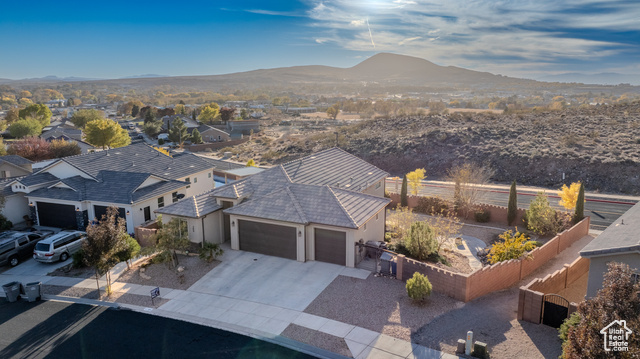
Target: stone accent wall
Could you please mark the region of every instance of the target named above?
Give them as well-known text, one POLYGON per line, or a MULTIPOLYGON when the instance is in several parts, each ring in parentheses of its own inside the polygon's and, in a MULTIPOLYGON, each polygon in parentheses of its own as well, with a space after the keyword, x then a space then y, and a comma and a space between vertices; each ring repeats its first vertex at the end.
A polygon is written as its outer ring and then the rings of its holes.
POLYGON ((134 237, 142 247, 147 247, 155 245, 151 237, 156 234, 158 230, 158 225, 155 221, 146 225, 142 225, 134 228, 134 237))
POLYGON ((37 214, 36 207, 32 205, 30 205, 29 208, 30 217, 35 225, 39 225, 38 217, 37 214))

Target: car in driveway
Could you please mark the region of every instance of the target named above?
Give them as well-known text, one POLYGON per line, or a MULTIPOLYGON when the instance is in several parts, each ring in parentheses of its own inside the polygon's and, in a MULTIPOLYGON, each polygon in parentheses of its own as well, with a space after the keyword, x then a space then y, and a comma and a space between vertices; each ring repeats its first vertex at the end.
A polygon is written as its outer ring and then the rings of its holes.
POLYGON ((46 263, 52 263, 58 261, 65 261, 73 254, 81 249, 83 243, 86 238, 86 232, 80 231, 62 231, 37 243, 33 252, 33 257, 36 261, 46 263))
POLYGON ((51 233, 23 232, 10 231, 0 234, 0 267, 8 264, 12 267, 17 266, 20 262, 22 260, 30 256, 38 242, 47 237, 51 233))

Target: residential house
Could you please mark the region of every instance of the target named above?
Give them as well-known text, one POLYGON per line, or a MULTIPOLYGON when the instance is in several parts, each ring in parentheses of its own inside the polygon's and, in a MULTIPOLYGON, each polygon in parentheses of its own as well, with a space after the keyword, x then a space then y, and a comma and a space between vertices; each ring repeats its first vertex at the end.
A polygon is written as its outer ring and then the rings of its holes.
POLYGON ((187 128, 198 128, 199 124, 194 120, 192 118, 185 115, 173 115, 169 116, 165 116, 160 119, 163 123, 163 129, 168 130, 169 130, 173 121, 178 118, 181 119, 187 128))
POLYGON ((232 120, 226 122, 226 130, 230 135, 232 139, 242 138, 244 134, 245 135, 249 135, 253 132, 254 133, 260 132, 260 121, 256 120, 232 120))
POLYGON ((0 156, 0 179, 3 179, 28 175, 32 173, 32 168, 33 162, 27 159, 17 155, 7 155, 3 156, 0 156))
POLYGON ((636 280, 640 279, 640 240, 639 232, 640 234, 640 202, 632 207, 581 250, 579 255, 590 259, 586 298, 593 298, 603 286, 604 275, 607 271, 607 264, 611 262, 621 262, 627 264, 636 271, 636 280))
POLYGON ((105 151, 61 158, 32 174, 15 180, 11 184, 13 193, 22 193, 26 198, 29 205, 29 215, 36 224, 43 226, 84 229, 93 218, 100 219, 109 206, 117 206, 121 217, 126 219, 128 233, 133 233, 134 227, 155 218, 154 210, 177 201, 181 198, 196 195, 210 190, 214 185, 211 165, 199 157, 189 153, 176 154, 171 157, 145 144, 137 144, 105 151))
POLYGON ((10 184, 17 179, 15 178, 9 178, 7 179, 0 179, 0 192, 5 199, 4 207, 2 207, 1 214, 15 225, 25 221, 23 217, 29 213, 28 201, 22 193, 14 193, 10 184))
POLYGON ((244 164, 224 160, 216 159, 206 156, 199 156, 213 166, 214 180, 222 184, 226 184, 233 181, 239 180, 262 171, 262 168, 254 167, 248 167, 244 164))
POLYGON ((338 148, 332 148, 307 157, 274 167, 192 198, 188 198, 155 211, 163 215, 163 223, 175 217, 187 222, 190 240, 195 243, 231 241, 231 249, 249 251, 301 261, 316 260, 354 267, 363 257, 365 253, 355 245, 371 240, 380 241, 384 240, 385 208, 390 201, 384 197, 384 182, 388 174, 376 167, 338 148))
POLYGON ((187 128, 187 131, 191 137, 193 131, 197 128, 198 132, 199 131, 204 142, 223 142, 231 140, 230 134, 222 130, 213 127, 208 125, 203 124, 197 127, 193 127, 187 128))
POLYGON ((56 140, 72 141, 76 142, 80 149, 83 154, 96 150, 94 146, 82 140, 83 135, 82 130, 66 126, 55 126, 51 127, 39 136, 49 142, 56 140))

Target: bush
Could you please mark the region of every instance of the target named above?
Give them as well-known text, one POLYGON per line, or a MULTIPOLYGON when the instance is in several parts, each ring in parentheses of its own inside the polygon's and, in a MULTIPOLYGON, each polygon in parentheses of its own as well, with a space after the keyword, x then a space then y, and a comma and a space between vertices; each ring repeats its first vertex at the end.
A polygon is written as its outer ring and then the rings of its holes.
POLYGON ((510 229, 499 236, 503 241, 495 243, 492 247, 488 256, 490 263, 493 264, 503 261, 520 258, 525 252, 533 250, 537 246, 537 242, 529 240, 529 238, 526 234, 518 232, 514 234, 510 229))
POLYGON ((424 300, 430 296, 432 290, 432 286, 427 277, 427 276, 420 274, 422 273, 415 272, 412 278, 408 279, 406 283, 406 288, 408 296, 414 301, 419 302, 424 300))
POLYGON ((158 145, 164 145, 165 142, 164 139, 160 138, 158 140, 158 145))
POLYGON ((404 240, 405 245, 411 254, 411 257, 418 260, 423 261, 435 253, 437 253, 438 243, 436 239, 436 233, 427 222, 421 221, 423 222, 416 222, 412 224, 404 240))
POLYGON ((556 212, 550 205, 548 199, 544 193, 545 192, 539 192, 534 200, 531 201, 528 209, 525 214, 527 227, 534 232, 543 235, 554 234, 558 232, 559 226, 556 212))
POLYGON ((449 207, 447 201, 439 197, 420 197, 417 205, 413 210, 420 213, 428 214, 432 214, 441 213, 448 211, 449 207))
POLYGON ((581 319, 580 315, 577 311, 573 313, 567 318, 566 318, 558 330, 559 334, 559 338, 563 341, 563 343, 567 340, 567 336, 570 329, 572 327, 579 324, 581 319))
POLYGON ((73 254, 72 257, 72 267, 75 268, 81 268, 86 267, 84 260, 84 251, 81 249, 73 254))
POLYGON ((13 226, 12 222, 8 220, 5 216, 0 214, 0 230, 8 230, 12 228, 13 226))
POLYGON ((129 261, 134 258, 140 253, 141 247, 137 241, 132 237, 126 234, 126 245, 124 249, 117 254, 118 259, 127 263, 127 266, 130 267, 128 260, 129 261))
POLYGON ((485 223, 490 221, 491 212, 488 211, 484 209, 478 209, 480 210, 476 210, 474 214, 474 217, 476 221, 481 223, 485 223))
POLYGON ((217 244, 212 243, 208 242, 204 242, 203 247, 199 251, 199 257, 204 260, 210 263, 214 260, 219 256, 221 256, 224 252, 222 248, 217 244))

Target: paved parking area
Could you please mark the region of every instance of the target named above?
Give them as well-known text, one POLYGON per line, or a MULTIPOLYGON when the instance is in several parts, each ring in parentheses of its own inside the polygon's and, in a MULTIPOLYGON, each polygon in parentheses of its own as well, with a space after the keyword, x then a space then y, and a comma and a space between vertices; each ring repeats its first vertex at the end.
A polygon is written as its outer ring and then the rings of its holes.
POLYGON ((42 263, 37 261, 32 258, 29 258, 20 263, 15 267, 6 270, 1 274, 8 275, 14 275, 37 276, 43 276, 65 265, 72 263, 72 259, 70 258, 63 262, 47 263, 42 263))
POLYGON ((219 265, 203 277, 190 288, 189 292, 209 294, 266 304, 293 310, 302 311, 339 275, 346 275, 364 279, 371 273, 368 271, 344 267, 327 263, 311 261, 303 263, 292 260, 225 248, 225 253, 219 265))

